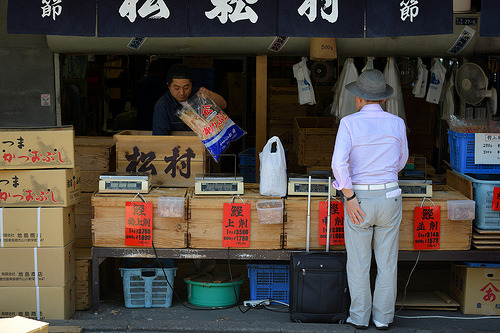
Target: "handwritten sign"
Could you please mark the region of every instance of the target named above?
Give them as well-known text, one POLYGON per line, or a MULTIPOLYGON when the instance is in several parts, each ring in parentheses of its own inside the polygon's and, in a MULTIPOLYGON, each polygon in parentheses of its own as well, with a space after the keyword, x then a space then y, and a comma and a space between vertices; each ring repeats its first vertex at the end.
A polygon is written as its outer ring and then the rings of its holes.
POLYGON ((500 210, 500 187, 494 187, 492 205, 492 210, 496 210, 496 211, 500 210))
POLYGON ((148 247, 152 246, 153 216, 153 203, 137 202, 126 202, 125 213, 125 245, 130 246, 148 247))
POLYGON ((475 133, 474 136, 475 141, 474 160, 474 164, 500 164, 500 133, 475 133))
POLYGON ((251 221, 250 216, 250 211, 251 205, 249 204, 224 203, 223 210, 223 247, 249 247, 250 243, 250 225, 251 221))
MULTIPOLYGON (((330 230, 329 245, 344 245, 344 210, 343 203, 339 201, 330 201, 330 230)), ((328 208, 328 201, 319 201, 319 245, 326 245, 326 239, 328 208)))
POLYGON ((414 243, 414 249, 417 250, 440 249, 440 230, 441 208, 440 206, 430 206, 426 207, 415 207, 414 243))

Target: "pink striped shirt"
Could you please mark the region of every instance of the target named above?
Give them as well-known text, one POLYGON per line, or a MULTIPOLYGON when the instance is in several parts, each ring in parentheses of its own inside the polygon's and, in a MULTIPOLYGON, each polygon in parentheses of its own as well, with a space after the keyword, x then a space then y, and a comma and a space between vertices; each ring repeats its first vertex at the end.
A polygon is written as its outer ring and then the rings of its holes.
POLYGON ((333 185, 338 191, 344 188, 351 189, 353 184, 383 184, 398 181, 398 171, 403 170, 408 158, 408 147, 405 123, 400 117, 384 111, 379 104, 367 104, 360 111, 342 118, 337 132, 335 146, 331 165, 335 179, 333 185))

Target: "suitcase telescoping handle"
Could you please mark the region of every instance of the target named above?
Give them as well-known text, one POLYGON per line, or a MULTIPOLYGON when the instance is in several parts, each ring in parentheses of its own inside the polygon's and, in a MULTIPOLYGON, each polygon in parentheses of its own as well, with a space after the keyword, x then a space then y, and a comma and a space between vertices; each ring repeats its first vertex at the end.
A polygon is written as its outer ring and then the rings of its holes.
MULTIPOLYGON (((307 217, 307 221, 306 244, 306 252, 309 252, 310 246, 310 227, 311 219, 310 221, 311 203, 311 172, 308 177, 308 198, 307 217)), ((331 177, 329 174, 328 181, 328 185, 327 218, 327 222, 326 243, 326 247, 325 252, 329 252, 329 246, 330 226, 331 219, 330 214, 331 206, 330 208, 331 198, 331 177)))

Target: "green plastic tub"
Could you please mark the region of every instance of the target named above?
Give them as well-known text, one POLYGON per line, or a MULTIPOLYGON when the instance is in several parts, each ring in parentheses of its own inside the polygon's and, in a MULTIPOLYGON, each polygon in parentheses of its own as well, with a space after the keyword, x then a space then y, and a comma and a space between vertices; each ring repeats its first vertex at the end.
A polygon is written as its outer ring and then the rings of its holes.
POLYGON ((206 276, 194 279, 186 278, 184 280, 187 284, 188 296, 188 300, 191 304, 202 307, 223 307, 235 305, 238 301, 241 284, 244 282, 244 278, 240 276, 235 278, 232 283, 229 278, 229 274, 217 274, 213 277, 208 277, 206 276), (225 281, 223 282, 216 282, 218 281, 225 281))

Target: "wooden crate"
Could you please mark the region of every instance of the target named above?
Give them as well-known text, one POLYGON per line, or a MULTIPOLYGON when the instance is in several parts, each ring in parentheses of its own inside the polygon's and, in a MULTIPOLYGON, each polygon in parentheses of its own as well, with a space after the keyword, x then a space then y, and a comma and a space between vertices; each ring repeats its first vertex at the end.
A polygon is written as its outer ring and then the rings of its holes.
POLYGON ((77 136, 75 139, 75 161, 77 166, 80 166, 81 170, 88 171, 113 171, 116 163, 115 160, 116 157, 115 152, 115 145, 113 137, 95 136, 77 136))
MULTIPOLYGON (((472 221, 453 221, 448 219, 447 212, 447 200, 466 200, 466 197, 449 186, 443 185, 434 185, 432 200, 436 206, 441 206, 441 227, 440 250, 470 250, 472 233, 472 221)), ((307 201, 307 197, 288 197, 285 202, 286 218, 284 229, 284 249, 305 249, 306 243, 307 201)), ((414 222, 414 208, 421 205, 423 199, 419 198, 403 198, 403 215, 400 229, 399 250, 413 250, 414 222)), ((310 250, 324 250, 325 246, 319 246, 319 201, 323 201, 327 198, 311 198, 310 250)), ((343 246, 329 246, 333 249, 343 249, 343 246)), ((433 205, 427 199, 424 205, 433 205)))
POLYGON ((76 247, 83 247, 92 246, 92 242, 91 221, 92 215, 91 198, 93 193, 86 193, 82 192, 80 195, 81 201, 75 205, 75 235, 76 247))
POLYGON ((80 311, 84 311, 89 309, 92 305, 92 282, 91 284, 92 276, 92 267, 91 263, 92 261, 91 252, 91 248, 77 248, 75 252, 76 272, 75 308, 75 310, 80 311))
POLYGON ((148 131, 135 131, 127 130, 114 135, 114 139, 116 143, 116 170, 120 172, 128 171, 139 172, 146 172, 152 174, 153 186, 170 187, 187 187, 194 186, 195 176, 203 173, 204 162, 205 158, 205 148, 198 136, 191 132, 186 132, 187 135, 154 136, 148 131), (193 157, 187 157, 190 153, 193 157))
MULTIPOLYGON (((231 202, 231 196, 211 196, 191 195, 189 201, 189 216, 188 221, 189 247, 194 248, 199 248, 222 249, 222 240, 223 218, 223 204, 231 202)), ((282 249, 282 242, 283 224, 259 224, 256 206, 256 202, 261 200, 280 199, 276 197, 261 196, 259 192, 258 184, 249 184, 248 182, 245 186, 245 194, 240 196, 243 201, 251 204, 250 249, 282 249)), ((234 202, 241 202, 237 197, 234 202)))
MULTIPOLYGON (((134 199, 135 194, 103 194, 95 193, 92 197, 92 240, 93 246, 106 247, 130 247, 125 245, 125 205, 134 199)), ((187 200, 185 200, 185 212, 183 217, 162 217, 158 216, 158 197, 186 197, 187 188, 155 188, 148 194, 143 195, 146 201, 153 203, 153 241, 156 248, 183 248, 187 247, 187 235, 186 208, 187 200)), ((141 199, 135 198, 136 201, 141 199)))
POLYGON ((297 154, 298 164, 304 166, 329 166, 331 162, 337 130, 337 125, 333 117, 296 117, 294 124, 294 148, 297 154))
MULTIPOLYGON (((285 249, 296 250, 303 250, 306 248, 307 234, 307 213, 308 199, 306 195, 305 197, 299 196, 293 197, 289 195, 285 201, 286 221, 284 225, 284 235, 283 240, 285 249)), ((324 245, 319 246, 319 201, 327 201, 327 196, 324 197, 311 197, 310 230, 309 246, 310 250, 325 250, 326 246, 324 245)), ((345 250, 345 245, 330 245, 330 249, 335 250, 345 250)))
MULTIPOLYGON (((440 246, 440 250, 469 250, 471 245, 472 231, 472 220, 457 221, 449 220, 447 212, 447 200, 465 200, 469 199, 453 188, 447 185, 434 185, 432 201, 437 206, 441 206, 440 246)), ((413 238, 414 234, 414 208, 422 206, 422 198, 403 198, 403 216, 400 228, 400 233, 399 250, 414 250, 413 238)), ((424 206, 433 206, 429 200, 425 200, 424 206)))

